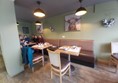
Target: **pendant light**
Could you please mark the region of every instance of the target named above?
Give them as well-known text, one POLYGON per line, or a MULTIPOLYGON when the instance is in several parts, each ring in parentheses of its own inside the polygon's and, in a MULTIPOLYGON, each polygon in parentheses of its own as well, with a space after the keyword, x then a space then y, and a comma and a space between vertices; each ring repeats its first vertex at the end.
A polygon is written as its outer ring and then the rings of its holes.
MULTIPOLYGON (((40 17, 45 17, 45 13, 44 12, 41 8, 37 8, 34 12, 34 15, 37 17, 42 18, 40 17)), ((42 3, 39 1, 37 1, 37 4, 40 5, 42 3)))
POLYGON ((17 27, 19 25, 18 21, 17 23, 17 27))
MULTIPOLYGON (((87 13, 87 11, 84 7, 80 6, 76 11, 75 15, 77 16, 81 16, 87 13)), ((81 6, 81 4, 82 0, 79 0, 81 6)))
POLYGON ((43 24, 39 21, 37 21, 36 20, 35 25, 41 25, 43 24))

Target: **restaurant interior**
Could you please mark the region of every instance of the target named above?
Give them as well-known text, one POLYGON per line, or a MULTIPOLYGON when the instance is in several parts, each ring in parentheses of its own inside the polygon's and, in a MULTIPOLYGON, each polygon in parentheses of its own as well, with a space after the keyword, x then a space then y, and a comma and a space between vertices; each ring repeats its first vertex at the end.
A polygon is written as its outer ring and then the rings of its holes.
POLYGON ((1 10, 0 17, 0 83, 118 83, 118 42, 118 25, 117 27, 118 21, 118 0, 53 0, 49 1, 43 0, 0 0, 0 12, 1 10))

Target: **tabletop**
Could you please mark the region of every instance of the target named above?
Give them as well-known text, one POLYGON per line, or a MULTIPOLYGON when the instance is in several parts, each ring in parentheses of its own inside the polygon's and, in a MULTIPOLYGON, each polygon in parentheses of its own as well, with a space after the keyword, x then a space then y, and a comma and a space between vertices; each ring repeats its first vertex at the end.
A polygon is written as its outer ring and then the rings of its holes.
POLYGON ((37 49, 41 50, 49 47, 53 45, 49 44, 39 44, 37 45, 33 45, 32 47, 33 49, 37 49))
POLYGON ((54 51, 56 52, 54 53, 64 53, 75 56, 79 56, 79 55, 81 48, 82 47, 79 47, 75 46, 77 47, 73 46, 63 46, 58 49, 54 51))

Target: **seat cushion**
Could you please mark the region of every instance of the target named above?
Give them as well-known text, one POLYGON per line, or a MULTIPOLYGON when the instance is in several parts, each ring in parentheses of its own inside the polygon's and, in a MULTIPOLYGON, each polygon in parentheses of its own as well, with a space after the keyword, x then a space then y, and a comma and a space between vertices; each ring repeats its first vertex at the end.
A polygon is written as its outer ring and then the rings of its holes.
POLYGON ((116 59, 118 60, 118 53, 113 53, 111 56, 116 59))
POLYGON ((66 67, 67 65, 68 63, 69 65, 69 61, 67 59, 63 58, 61 58, 61 67, 62 69, 66 67))
MULTIPOLYGON (((61 58, 61 69, 65 69, 66 67, 69 63, 69 61, 67 59, 63 58, 61 58)), ((58 69, 60 68, 51 64, 54 68, 58 69)))

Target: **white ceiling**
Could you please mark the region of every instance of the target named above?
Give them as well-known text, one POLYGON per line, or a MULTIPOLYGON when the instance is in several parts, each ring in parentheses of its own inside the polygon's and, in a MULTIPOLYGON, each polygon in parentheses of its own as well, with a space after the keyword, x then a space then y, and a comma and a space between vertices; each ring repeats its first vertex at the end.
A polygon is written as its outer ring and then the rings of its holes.
MULTIPOLYGON (((46 17, 50 17, 56 15, 65 13, 71 11, 76 11, 77 8, 81 6, 80 5, 79 0, 15 0, 15 8, 17 21, 21 20, 30 21, 28 22, 33 22, 37 20, 37 19, 41 19, 42 18, 37 18, 33 15, 33 11, 37 8, 39 8, 39 7, 45 11, 46 15, 45 19, 46 17), (36 2, 36 1, 40 1, 41 3, 39 6, 36 2)), ((112 1, 110 0, 83 0, 81 5, 85 7, 92 5, 101 3, 109 1, 112 1)))

